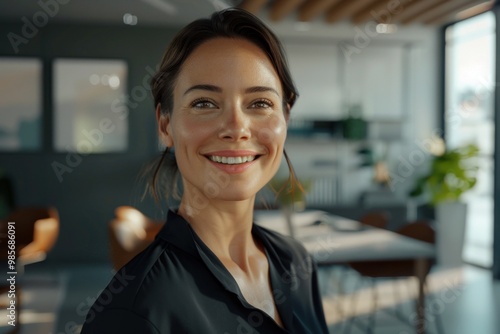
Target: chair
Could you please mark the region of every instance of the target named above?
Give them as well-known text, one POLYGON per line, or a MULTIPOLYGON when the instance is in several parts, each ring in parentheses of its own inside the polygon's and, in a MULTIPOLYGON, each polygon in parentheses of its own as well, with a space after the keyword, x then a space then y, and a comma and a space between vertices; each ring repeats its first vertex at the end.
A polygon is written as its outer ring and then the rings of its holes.
MULTIPOLYGON (((369 226, 375 228, 379 228, 383 229, 387 228, 389 222, 390 214, 384 211, 374 211, 365 214, 357 220, 364 225, 369 226)), ((336 264, 335 266, 337 269, 338 274, 335 276, 332 272, 331 279, 335 284, 340 296, 345 296, 345 282, 347 281, 347 277, 350 271, 351 271, 348 265, 342 264, 336 264)), ((342 319, 345 313, 340 303, 336 303, 336 310, 342 319)))
MULTIPOLYGON (((357 220, 364 225, 376 228, 386 229, 389 222, 390 216, 389 212, 383 211, 375 211, 364 214, 357 220)), ((335 276, 332 275, 332 279, 337 283, 335 284, 338 288, 338 292, 340 296, 345 294, 345 288, 344 288, 347 277, 350 271, 351 271, 348 265, 338 264, 336 266, 339 273, 335 276)), ((341 307, 339 302, 337 304, 337 313, 339 313, 341 318, 343 318, 344 312, 341 307)), ((368 264, 372 266, 372 263, 368 264)))
MULTIPOLYGON (((16 272, 16 276, 22 274, 26 265, 38 262, 45 260, 48 253, 53 247, 57 240, 59 232, 59 215, 57 209, 52 207, 48 208, 36 207, 15 208, 0 224, 0 259, 5 263, 9 261, 8 252, 13 250, 9 248, 9 240, 15 240, 15 261, 16 267, 11 269, 5 266, 8 272, 16 272)), ((17 319, 19 319, 21 307, 21 286, 16 284, 16 309, 18 310, 17 319)), ((10 285, 1 284, 0 287, 0 294, 4 294, 10 291, 10 285)), ((19 331, 20 325, 19 320, 17 320, 17 324, 10 333, 15 333, 19 331)))
MULTIPOLYGON (((42 261, 45 259, 47 254, 55 244, 57 240, 59 232, 59 217, 57 209, 53 208, 25 207, 27 208, 19 208, 10 213, 7 219, 1 221, 0 230, 0 236, 2 239, 2 249, 7 248, 7 244, 9 232, 8 222, 15 222, 16 263, 18 274, 22 273, 25 265, 42 261)), ((2 250, 1 257, 4 261, 7 260, 7 253, 2 250)))
POLYGON ((134 257, 146 248, 155 238, 157 234, 163 226, 162 222, 151 219, 135 208, 128 206, 121 206, 115 209, 115 218, 110 221, 109 228, 110 255, 113 268, 117 271, 134 257))
POLYGON ((363 215, 359 219, 360 222, 365 225, 378 228, 386 229, 389 222, 390 216, 390 214, 384 211, 375 211, 363 215))
MULTIPOLYGON (((380 278, 401 278, 416 277, 414 260, 390 260, 388 261, 382 261, 372 262, 368 261, 358 262, 352 262, 348 265, 362 276, 368 278, 371 284, 373 295, 373 309, 369 318, 369 323, 366 327, 366 333, 373 333, 373 329, 375 325, 375 315, 377 304, 378 294, 373 280, 380 278)), ((395 232, 396 233, 425 242, 435 244, 435 231, 426 220, 420 220, 407 224, 395 232)), ((424 277, 427 276, 433 263, 432 259, 425 260, 424 277)), ((437 316, 436 327, 439 333, 443 333, 443 329, 440 318, 437 316)), ((404 321, 409 318, 402 316, 399 309, 394 314, 399 318, 404 321)), ((352 317, 347 325, 348 333, 350 333, 350 329, 356 318, 352 317)), ((351 301, 352 308, 354 308, 355 302, 353 298, 351 301)), ((393 291, 396 295, 396 290, 393 291)))

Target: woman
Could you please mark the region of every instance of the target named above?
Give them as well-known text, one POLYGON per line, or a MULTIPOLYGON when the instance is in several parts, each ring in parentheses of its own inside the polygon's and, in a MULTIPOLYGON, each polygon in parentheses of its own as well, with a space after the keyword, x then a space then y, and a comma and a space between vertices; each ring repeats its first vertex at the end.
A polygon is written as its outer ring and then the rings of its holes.
POLYGON ((169 212, 166 224, 151 245, 119 271, 89 311, 82 333, 300 333, 327 333, 314 265, 304 248, 294 240, 253 224, 253 210, 256 193, 269 182, 278 169, 283 155, 287 121, 297 95, 279 41, 256 17, 242 10, 230 9, 213 14, 211 18, 194 21, 178 33, 167 50, 158 72, 151 82, 160 136, 168 151, 175 150, 175 159, 182 182, 183 192, 178 210, 169 212))

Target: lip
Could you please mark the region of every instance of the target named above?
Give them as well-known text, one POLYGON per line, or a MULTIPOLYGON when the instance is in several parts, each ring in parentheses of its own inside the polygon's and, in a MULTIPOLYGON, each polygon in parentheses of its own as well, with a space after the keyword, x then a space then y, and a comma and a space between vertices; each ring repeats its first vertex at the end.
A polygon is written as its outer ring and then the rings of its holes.
POLYGON ((246 150, 221 150, 219 151, 212 151, 208 153, 203 154, 212 165, 228 174, 239 174, 244 172, 254 164, 258 159, 252 161, 239 164, 224 164, 220 163, 210 160, 209 156, 237 157, 244 156, 254 156, 256 157, 262 155, 254 151, 246 150))

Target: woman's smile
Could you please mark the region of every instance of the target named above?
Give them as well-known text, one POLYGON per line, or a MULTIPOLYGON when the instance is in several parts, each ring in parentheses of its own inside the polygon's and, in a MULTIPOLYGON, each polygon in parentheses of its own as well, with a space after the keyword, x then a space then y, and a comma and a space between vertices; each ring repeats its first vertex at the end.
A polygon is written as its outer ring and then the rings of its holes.
POLYGON ((226 150, 222 151, 212 152, 211 153, 204 155, 209 159, 210 163, 218 168, 223 171, 230 174, 235 174, 242 173, 248 170, 251 166, 255 164, 256 160, 262 155, 252 151, 234 150, 226 150))

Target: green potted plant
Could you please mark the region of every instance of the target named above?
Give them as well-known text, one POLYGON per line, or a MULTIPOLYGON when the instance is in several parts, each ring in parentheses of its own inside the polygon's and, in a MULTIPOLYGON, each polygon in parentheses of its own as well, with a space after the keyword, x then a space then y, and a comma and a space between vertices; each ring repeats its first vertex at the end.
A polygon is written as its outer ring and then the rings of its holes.
POLYGON ((462 200, 463 194, 473 188, 477 182, 478 163, 475 159, 479 152, 479 148, 473 144, 461 147, 442 151, 435 155, 431 163, 429 173, 417 179, 414 187, 409 194, 413 197, 421 196, 434 208, 435 214, 437 237, 436 244, 437 262, 444 267, 453 267, 461 265, 467 213, 467 205, 462 200))
POLYGON ((435 156, 432 161, 429 173, 421 178, 417 179, 415 186, 410 193, 410 196, 415 197, 427 194, 429 202, 434 206, 444 202, 453 201, 459 201, 462 195, 467 191, 474 187, 477 181, 476 176, 478 168, 477 164, 471 159, 477 156, 479 150, 476 145, 471 144, 466 146, 450 150, 447 150, 440 155, 435 156))

